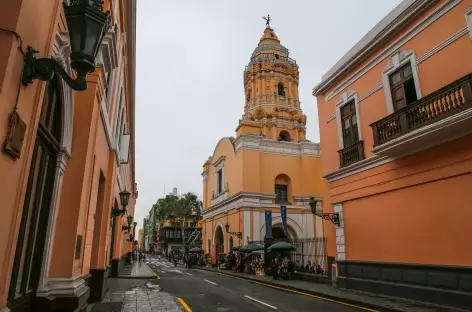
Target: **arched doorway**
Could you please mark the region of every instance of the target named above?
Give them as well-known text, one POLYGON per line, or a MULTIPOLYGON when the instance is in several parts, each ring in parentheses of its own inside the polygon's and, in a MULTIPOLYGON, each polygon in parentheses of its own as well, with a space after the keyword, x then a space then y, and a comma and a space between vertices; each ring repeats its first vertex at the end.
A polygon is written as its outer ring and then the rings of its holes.
POLYGON ((283 230, 281 222, 277 224, 273 225, 272 230, 272 237, 275 239, 287 238, 290 239, 296 239, 297 237, 296 233, 290 225, 287 225, 286 234, 286 236, 283 230))
POLYGON ((224 236, 223 231, 221 226, 219 226, 216 228, 215 235, 215 245, 216 257, 218 257, 218 253, 219 254, 224 252, 224 236))
POLYGON ((54 79, 47 83, 41 110, 29 175, 23 210, 17 244, 8 297, 9 301, 8 307, 13 311, 30 311, 32 307, 32 302, 36 295, 41 278, 41 272, 47 234, 50 226, 49 221, 55 185, 56 164, 61 146, 62 131, 63 127, 61 95, 59 89, 58 81, 54 79))

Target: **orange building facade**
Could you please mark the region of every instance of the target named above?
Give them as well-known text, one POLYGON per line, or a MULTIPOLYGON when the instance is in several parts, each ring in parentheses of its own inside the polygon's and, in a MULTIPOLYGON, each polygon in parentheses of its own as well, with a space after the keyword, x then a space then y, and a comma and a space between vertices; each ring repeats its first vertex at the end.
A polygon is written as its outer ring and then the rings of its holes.
POLYGON ((215 265, 217 254, 231 252, 233 247, 246 244, 250 241, 263 241, 265 234, 265 211, 272 211, 272 236, 275 238, 283 236, 280 205, 285 205, 287 209, 287 236, 292 239, 311 238, 315 236, 323 236, 323 225, 321 219, 316 219, 312 213, 308 204, 311 196, 322 200, 323 190, 319 144, 305 140, 306 117, 301 110, 298 95, 299 72, 297 63, 289 57, 289 51, 282 45, 273 30, 268 26, 253 53, 250 61, 244 72, 244 88, 246 99, 243 116, 236 129, 236 137, 224 137, 219 141, 212 154, 203 166, 203 211, 202 246, 206 254, 210 254, 215 265))
POLYGON ((122 230, 128 223, 127 216, 112 216, 112 208, 120 208, 120 191, 127 189, 131 194, 126 213, 132 217, 138 193, 134 170, 134 106, 136 1, 104 0, 103 11, 110 11, 110 26, 105 33, 95 62, 96 70, 87 76, 88 88, 84 91, 73 91, 59 75, 46 82, 35 80, 27 86, 20 84, 24 61, 23 53, 28 45, 39 51, 37 57, 54 58, 69 75, 75 76, 70 63, 71 45, 62 0, 0 0, 0 136, 3 146, 0 155, 0 187, 2 195, 2 216, 0 225, 0 311, 85 311, 87 301, 101 301, 112 266, 116 272, 121 260, 133 249, 129 235, 133 229, 122 230), (12 118, 24 122, 24 136, 21 135, 21 122, 12 127, 12 118))
POLYGON ((337 287, 362 290, 466 308, 472 307, 472 250, 471 246, 472 194, 469 189, 472 184, 472 51, 472 0, 405 0, 383 19, 332 68, 325 74, 312 93, 317 97, 322 151, 323 175, 327 183, 323 208, 341 214, 341 225, 329 232, 330 253, 336 254, 338 269, 337 287))

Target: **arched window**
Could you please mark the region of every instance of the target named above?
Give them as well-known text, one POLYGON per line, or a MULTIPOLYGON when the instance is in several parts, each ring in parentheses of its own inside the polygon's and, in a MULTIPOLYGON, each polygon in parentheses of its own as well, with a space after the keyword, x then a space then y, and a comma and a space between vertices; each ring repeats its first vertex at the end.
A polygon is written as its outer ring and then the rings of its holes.
POLYGON ((251 90, 252 89, 248 88, 247 93, 247 99, 246 97, 247 101, 248 102, 249 102, 251 98, 251 90))
POLYGON ((278 83, 278 95, 281 96, 285 96, 285 92, 283 83, 278 83))
POLYGON ((289 199, 291 196, 291 181, 290 177, 285 174, 279 174, 275 179, 275 193, 276 197, 275 202, 277 204, 290 204, 289 199))
POLYGON ((291 137, 288 131, 284 130, 279 133, 279 140, 282 141, 289 141, 287 142, 291 141, 291 137))

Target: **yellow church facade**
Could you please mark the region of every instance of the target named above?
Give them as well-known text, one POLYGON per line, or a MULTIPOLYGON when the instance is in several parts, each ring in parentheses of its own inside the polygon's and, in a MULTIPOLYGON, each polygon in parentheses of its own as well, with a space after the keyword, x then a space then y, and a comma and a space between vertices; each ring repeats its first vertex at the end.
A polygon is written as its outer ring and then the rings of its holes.
POLYGON ((224 137, 217 144, 213 153, 203 165, 203 211, 202 246, 205 253, 211 255, 213 262, 219 253, 228 253, 233 246, 243 245, 250 241, 264 240, 265 231, 265 211, 272 210, 272 236, 276 238, 283 235, 280 205, 287 206, 287 236, 292 239, 306 238, 323 236, 322 220, 313 215, 309 206, 310 196, 322 201, 323 195, 323 184, 321 172, 320 146, 305 139, 307 117, 301 111, 298 93, 299 71, 295 60, 289 58, 289 51, 281 44, 273 30, 268 25, 244 72, 244 89, 246 101, 243 114, 236 129, 236 137, 224 137))

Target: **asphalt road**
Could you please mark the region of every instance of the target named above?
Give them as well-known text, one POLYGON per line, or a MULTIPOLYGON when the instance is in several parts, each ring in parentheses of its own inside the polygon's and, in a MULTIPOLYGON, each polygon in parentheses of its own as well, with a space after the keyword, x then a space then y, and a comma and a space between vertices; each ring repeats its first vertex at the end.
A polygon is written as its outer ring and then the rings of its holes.
POLYGON ((159 278, 152 282, 158 284, 161 290, 183 299, 193 312, 251 312, 274 311, 292 312, 319 311, 331 311, 335 312, 362 311, 359 309, 303 295, 285 292, 253 283, 243 280, 196 269, 187 269, 180 264, 176 267, 165 259, 158 261, 156 257, 147 255, 146 260, 147 264, 159 278))

